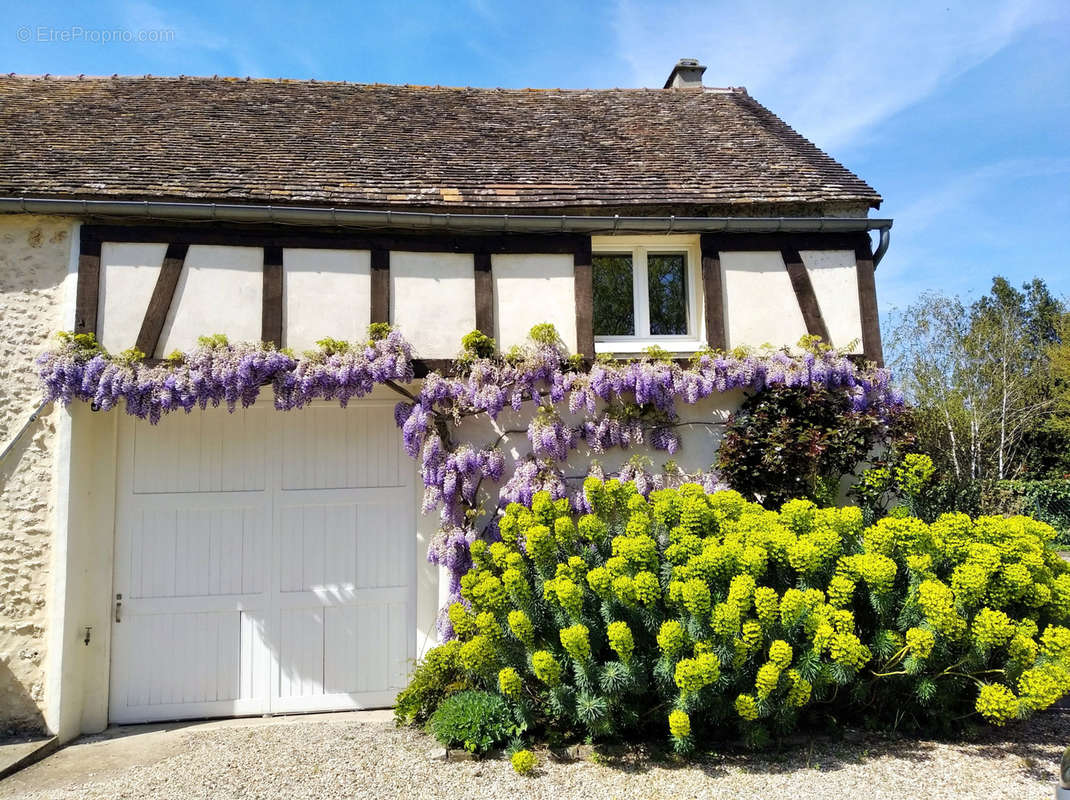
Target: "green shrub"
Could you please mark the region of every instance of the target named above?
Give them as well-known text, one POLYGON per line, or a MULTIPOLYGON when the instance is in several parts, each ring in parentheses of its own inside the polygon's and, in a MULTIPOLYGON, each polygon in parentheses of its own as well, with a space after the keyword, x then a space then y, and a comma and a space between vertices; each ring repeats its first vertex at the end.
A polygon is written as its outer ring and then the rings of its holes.
POLYGON ((919 515, 931 521, 942 513, 957 511, 978 515, 1029 516, 1051 525, 1057 532, 1056 543, 1063 547, 1070 546, 1070 480, 1062 479, 1038 480, 968 480, 959 482, 946 478, 936 482, 922 493, 919 503, 919 515))
POLYGON ((408 685, 397 696, 395 707, 395 719, 399 725, 413 723, 424 724, 443 700, 451 694, 470 687, 460 665, 460 642, 452 641, 431 650, 423 661, 418 663, 412 674, 408 685))
POLYGON ((436 739, 447 748, 460 746, 470 752, 481 754, 495 746, 504 743, 520 731, 510 707, 501 695, 484 691, 469 690, 449 695, 431 716, 429 726, 436 739))
POLYGON ((529 775, 534 772, 537 765, 537 760, 534 754, 529 750, 516 750, 512 755, 510 760, 513 767, 516 772, 521 775, 529 775))
POLYGON ((952 477, 941 474, 919 498, 919 517, 930 523, 945 513, 963 513, 973 516, 984 515, 981 494, 984 481, 957 481, 952 477))
POLYGON ((987 482, 980 487, 980 505, 986 513, 1028 515, 1052 525, 1058 533, 1057 542, 1070 546, 1070 480, 1053 479, 1028 481, 1022 480, 1011 480, 987 482))
POLYGON ((767 508, 776 508, 790 499, 804 498, 824 503, 835 502, 840 478, 851 472, 877 447, 898 445, 908 438, 905 414, 897 413, 886 419, 877 408, 853 409, 851 395, 837 388, 772 386, 747 398, 729 421, 717 455, 717 469, 729 484, 749 499, 761 501, 767 508))
POLYGON ((979 717, 998 725, 1048 707, 1070 687, 1070 567, 1051 549, 1052 528, 1033 519, 944 515, 932 523, 894 514, 866 528, 859 508, 819 508, 809 501, 790 500, 777 512, 746 501, 736 491, 707 494, 696 484, 653 492, 645 501, 632 484, 589 478, 583 496, 592 513, 575 515, 567 502, 538 493, 529 507, 511 504, 499 521, 501 541, 472 545, 473 568, 461 578, 462 602, 449 609, 459 637, 461 667, 471 684, 488 690, 550 738, 618 739, 662 733, 680 753, 713 736, 738 736, 754 746, 802 726, 854 723, 939 730, 979 717))
POLYGON ((849 491, 849 495, 856 499, 863 512, 864 521, 871 524, 888 513, 888 503, 901 503, 908 513, 915 516, 921 516, 926 507, 925 499, 931 488, 935 470, 931 457, 923 454, 908 453, 901 456, 894 454, 877 465, 862 472, 859 478, 849 491))

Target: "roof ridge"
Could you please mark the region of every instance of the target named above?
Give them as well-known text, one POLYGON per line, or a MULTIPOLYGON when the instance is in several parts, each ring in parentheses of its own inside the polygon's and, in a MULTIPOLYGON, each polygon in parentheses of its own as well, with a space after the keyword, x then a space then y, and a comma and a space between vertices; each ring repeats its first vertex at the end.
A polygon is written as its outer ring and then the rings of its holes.
MULTIPOLYGON (((135 75, 124 74, 100 75, 60 75, 48 73, 11 73, 0 73, 0 80, 8 79, 38 81, 112 81, 117 82, 140 81, 177 82, 188 81, 216 81, 227 84, 250 83, 292 85, 343 86, 366 88, 387 88, 421 90, 455 91, 502 92, 514 93, 535 92, 586 93, 591 92, 684 93, 691 94, 693 89, 668 89, 649 87, 603 87, 599 88, 535 87, 454 86, 422 84, 348 81, 344 80, 325 80, 313 78, 271 78, 216 75, 155 75, 151 74, 135 75)), ((747 94, 745 87, 702 87, 705 93, 747 94)))

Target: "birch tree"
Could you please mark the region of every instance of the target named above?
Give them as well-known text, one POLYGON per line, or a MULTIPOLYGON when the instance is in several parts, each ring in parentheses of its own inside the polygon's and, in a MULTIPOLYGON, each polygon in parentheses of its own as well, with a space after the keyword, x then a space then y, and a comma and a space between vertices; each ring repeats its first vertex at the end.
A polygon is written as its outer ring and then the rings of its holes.
POLYGON ((990 293, 967 307, 959 298, 929 292, 896 317, 889 340, 893 369, 915 406, 920 447, 957 480, 1019 477, 1033 461, 1027 451, 1055 406, 1052 389, 1049 352, 1058 335, 1057 324, 1063 305, 1053 298, 1042 281, 1034 280, 1018 291, 1003 278, 995 278, 990 293))

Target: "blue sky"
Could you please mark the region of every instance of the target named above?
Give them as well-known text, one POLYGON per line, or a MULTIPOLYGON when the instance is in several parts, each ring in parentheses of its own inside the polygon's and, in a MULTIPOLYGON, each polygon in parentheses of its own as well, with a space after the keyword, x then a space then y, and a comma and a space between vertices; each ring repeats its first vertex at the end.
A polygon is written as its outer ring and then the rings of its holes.
POLYGON ((442 85, 601 87, 660 86, 677 57, 692 56, 707 64, 706 84, 746 86, 752 95, 876 187, 886 199, 878 214, 895 218, 891 250, 877 273, 883 312, 910 302, 921 290, 934 289, 976 297, 998 272, 1017 284, 1040 274, 1058 294, 1069 295, 1070 188, 1070 2, 1063 0, 836 2, 668 2, 664 0, 578 2, 323 2, 303 7, 292 3, 98 1, 15 3, 5 0, 2 70, 23 73, 240 75, 442 85), (171 41, 138 43, 88 41, 91 31, 169 31, 171 41))

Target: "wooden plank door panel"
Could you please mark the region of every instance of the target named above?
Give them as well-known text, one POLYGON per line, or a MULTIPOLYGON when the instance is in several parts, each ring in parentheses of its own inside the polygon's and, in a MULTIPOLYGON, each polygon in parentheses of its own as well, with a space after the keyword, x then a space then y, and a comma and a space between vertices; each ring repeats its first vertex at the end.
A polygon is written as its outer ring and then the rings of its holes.
POLYGON ((360 402, 345 409, 324 404, 284 415, 260 406, 230 415, 219 409, 165 418, 158 426, 126 419, 121 432, 117 506, 115 591, 123 594, 121 621, 114 624, 110 716, 116 722, 374 707, 391 705, 415 653, 415 515, 411 468, 403 453, 389 402, 360 402))

